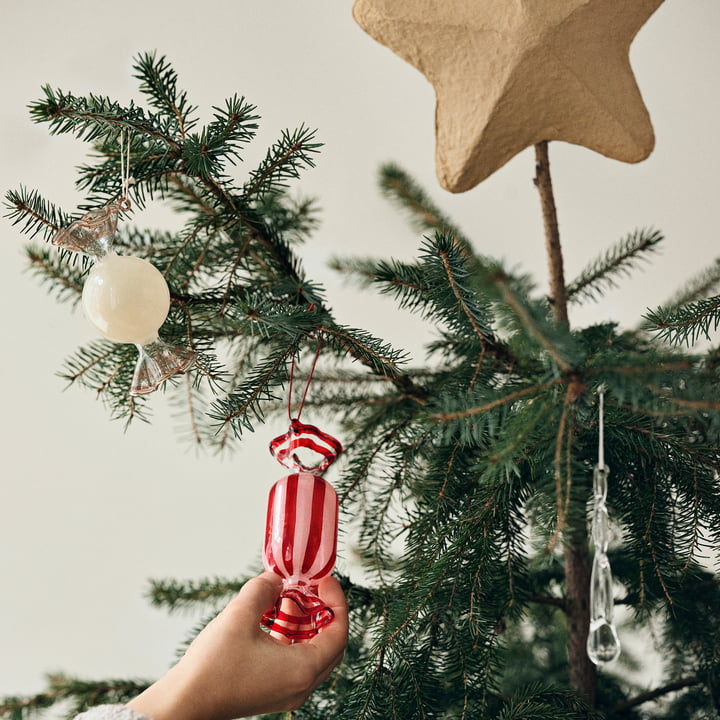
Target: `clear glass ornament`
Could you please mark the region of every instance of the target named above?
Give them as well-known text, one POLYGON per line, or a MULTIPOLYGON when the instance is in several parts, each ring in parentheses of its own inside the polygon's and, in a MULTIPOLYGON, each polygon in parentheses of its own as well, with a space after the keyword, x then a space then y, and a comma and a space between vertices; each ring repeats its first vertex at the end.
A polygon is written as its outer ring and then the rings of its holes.
POLYGON ((621 647, 617 632, 613 623, 601 618, 591 620, 587 643, 587 650, 588 656, 593 663, 597 665, 601 665, 612 662, 618 658, 621 651, 621 647))
POLYGON ((333 487, 319 475, 335 460, 342 450, 341 444, 334 438, 315 427, 293 418, 289 432, 273 440, 270 444, 271 453, 285 466, 299 471, 282 478, 273 487, 269 493, 263 559, 265 569, 283 577, 283 589, 275 608, 263 616, 262 624, 292 642, 311 638, 333 620, 333 612, 317 595, 318 583, 332 572, 336 560, 337 537, 338 499, 333 487), (311 452, 317 458, 312 465, 300 460, 299 451, 311 452))
POLYGON ((95 262, 86 279, 82 295, 82 305, 88 321, 105 337, 118 343, 134 343, 138 348, 139 354, 130 388, 130 395, 143 395, 153 392, 168 378, 187 371, 196 360, 196 352, 180 346, 172 346, 159 339, 158 330, 166 319, 170 305, 170 293, 164 277, 150 262, 138 257, 117 255, 112 247, 119 214, 131 208, 128 199, 122 199, 86 213, 83 217, 58 231, 52 241, 55 245, 71 251, 84 253, 94 258, 95 262))
POLYGON ((607 556, 603 554, 596 554, 593 561, 591 575, 590 598, 590 614, 592 619, 604 619, 612 624, 614 606, 612 573, 607 556))
POLYGON ((612 573, 607 553, 610 536, 609 519, 606 505, 609 469, 604 462, 604 399, 605 385, 599 388, 598 439, 598 462, 593 471, 592 537, 594 544, 594 554, 590 585, 590 623, 586 646, 588 656, 593 663, 600 665, 613 661, 619 656, 621 649, 619 638, 613 620, 614 603, 612 573))
POLYGON ((593 493, 595 501, 605 502, 607 498, 608 482, 609 469, 607 466, 598 464, 594 467, 593 476, 593 493))
POLYGON ((595 547, 595 553, 606 554, 609 543, 609 521, 607 509, 604 504, 598 504, 593 508, 592 521, 592 535, 595 547))

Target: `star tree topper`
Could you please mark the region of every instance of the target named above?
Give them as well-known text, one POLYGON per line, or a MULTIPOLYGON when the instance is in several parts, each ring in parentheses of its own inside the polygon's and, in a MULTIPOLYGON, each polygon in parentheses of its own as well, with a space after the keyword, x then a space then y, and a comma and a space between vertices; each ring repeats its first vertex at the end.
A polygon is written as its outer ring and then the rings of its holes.
POLYGON ((632 163, 645 159, 654 147, 654 132, 629 62, 629 48, 634 36, 664 0, 356 0, 353 11, 357 23, 369 34, 421 71, 434 86, 436 94, 436 169, 441 186, 452 192, 463 192, 477 185, 525 148, 546 140, 561 140, 586 147, 614 159, 632 163))

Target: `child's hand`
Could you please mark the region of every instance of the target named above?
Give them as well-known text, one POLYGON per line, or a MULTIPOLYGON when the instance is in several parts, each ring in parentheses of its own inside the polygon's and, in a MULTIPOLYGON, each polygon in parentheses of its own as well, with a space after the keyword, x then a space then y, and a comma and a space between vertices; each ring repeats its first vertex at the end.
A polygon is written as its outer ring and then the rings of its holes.
POLYGON ((347 643, 348 623, 345 597, 335 578, 327 578, 320 583, 319 595, 334 612, 334 620, 315 637, 310 640, 290 645, 272 637, 261 629, 259 622, 262 614, 272 608, 281 591, 281 579, 272 573, 265 573, 247 582, 237 596, 196 638, 182 659, 162 678, 128 704, 131 708, 156 720, 226 720, 251 715, 297 709, 327 676, 342 657, 347 643))

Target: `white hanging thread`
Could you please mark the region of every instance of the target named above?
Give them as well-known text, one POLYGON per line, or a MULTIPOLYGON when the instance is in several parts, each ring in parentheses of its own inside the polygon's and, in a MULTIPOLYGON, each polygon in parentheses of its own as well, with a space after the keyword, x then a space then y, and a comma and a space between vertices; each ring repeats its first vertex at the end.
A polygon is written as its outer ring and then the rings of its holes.
POLYGON ((609 527, 608 512, 606 506, 609 470, 604 461, 604 399, 605 385, 598 389, 599 402, 598 421, 598 462, 594 469, 593 478, 593 494, 592 535, 595 549, 592 569, 590 591, 590 624, 587 642, 587 652, 591 661, 597 665, 602 665, 613 661, 619 656, 621 649, 617 631, 613 621, 614 602, 612 573, 607 555, 609 540, 609 527))
POLYGON ((130 142, 124 129, 120 134, 119 138, 120 150, 120 164, 122 195, 118 202, 119 209, 127 211, 132 207, 129 199, 129 189, 133 181, 130 175, 130 142))

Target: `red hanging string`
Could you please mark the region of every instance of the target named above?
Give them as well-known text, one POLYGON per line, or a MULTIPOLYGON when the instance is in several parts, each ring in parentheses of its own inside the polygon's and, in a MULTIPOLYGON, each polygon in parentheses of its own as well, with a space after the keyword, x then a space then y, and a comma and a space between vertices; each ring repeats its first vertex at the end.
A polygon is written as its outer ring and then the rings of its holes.
MULTIPOLYGON (((315 369, 319 355, 322 343, 322 337, 319 337, 317 346, 305 387, 297 414, 294 419, 299 420, 303 409, 310 385, 315 369)), ((290 420, 293 420, 292 412, 291 408, 292 398, 293 383, 295 368, 295 357, 293 354, 289 377, 288 404, 288 416, 290 420)))

